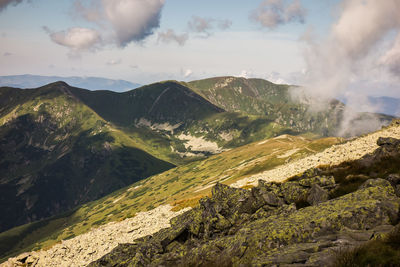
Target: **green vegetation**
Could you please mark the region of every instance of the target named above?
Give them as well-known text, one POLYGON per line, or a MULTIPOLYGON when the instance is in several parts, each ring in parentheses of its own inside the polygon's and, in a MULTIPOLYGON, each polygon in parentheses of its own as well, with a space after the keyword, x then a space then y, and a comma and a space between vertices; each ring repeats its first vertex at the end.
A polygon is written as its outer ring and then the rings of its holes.
MULTIPOLYGON (((343 116, 344 104, 336 100, 332 100, 325 109, 317 112, 311 109, 306 101, 302 102, 297 101, 293 96, 292 92, 296 91, 299 87, 286 85, 278 85, 262 79, 250 79, 231 77, 216 77, 207 79, 189 82, 185 84, 190 88, 218 107, 230 112, 240 112, 247 115, 251 115, 262 116, 266 119, 275 122, 283 127, 289 128, 295 132, 307 132, 315 134, 318 136, 333 136, 337 135, 343 116)), ((374 116, 379 118, 383 122, 390 122, 393 117, 374 114, 374 116)), ((355 121, 372 115, 365 113, 360 113, 355 121)), ((360 133, 354 132, 355 136, 360 133)))
POLYGON ((288 151, 296 148, 300 149, 289 157, 293 160, 317 152, 338 142, 338 138, 329 138, 312 141, 301 137, 287 136, 279 139, 269 139, 253 143, 212 156, 204 160, 190 163, 170 170, 135 183, 128 187, 119 190, 98 200, 83 205, 73 212, 54 220, 50 219, 44 224, 29 224, 0 233, 0 243, 7 244, 7 250, 1 252, 2 258, 31 249, 34 245, 37 248, 47 247, 65 238, 72 233, 78 235, 88 231, 93 226, 132 217, 139 211, 145 211, 150 208, 165 204, 175 205, 174 210, 196 206, 200 198, 209 195, 212 187, 217 181, 230 184, 251 174, 256 167, 259 171, 270 169, 287 161, 290 158, 277 158, 277 156, 284 154, 288 151), (20 233, 26 229, 35 229, 27 235, 20 233), (319 147, 316 151, 310 150, 310 147, 319 147))

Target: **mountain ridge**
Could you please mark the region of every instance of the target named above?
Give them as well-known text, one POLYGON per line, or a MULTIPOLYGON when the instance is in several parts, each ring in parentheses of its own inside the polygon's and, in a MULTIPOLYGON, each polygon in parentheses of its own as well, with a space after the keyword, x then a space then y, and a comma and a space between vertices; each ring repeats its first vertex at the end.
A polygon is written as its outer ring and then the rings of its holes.
POLYGON ((66 82, 72 86, 84 88, 91 90, 107 90, 119 92, 122 92, 140 87, 142 85, 135 83, 130 82, 123 80, 118 80, 110 79, 99 77, 84 77, 72 76, 68 77, 54 76, 45 76, 37 75, 26 74, 22 75, 16 75, 0 76, 0 86, 5 86, 23 88, 23 89, 40 87, 60 80, 66 82))

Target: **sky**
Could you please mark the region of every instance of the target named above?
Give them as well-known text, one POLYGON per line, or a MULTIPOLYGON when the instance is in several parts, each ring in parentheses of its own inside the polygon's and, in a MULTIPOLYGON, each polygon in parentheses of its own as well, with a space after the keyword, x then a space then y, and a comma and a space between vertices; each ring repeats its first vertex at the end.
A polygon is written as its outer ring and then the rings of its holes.
POLYGON ((400 1, 395 0, 225 0, 5 0, 0 0, 0 75, 13 75, 24 74, 70 76, 93 76, 124 80, 144 84, 170 79, 187 81, 216 76, 235 76, 264 78, 273 82, 304 85, 310 93, 331 97, 341 95, 350 96, 362 92, 369 95, 384 95, 400 97, 399 83, 400 71, 400 1))

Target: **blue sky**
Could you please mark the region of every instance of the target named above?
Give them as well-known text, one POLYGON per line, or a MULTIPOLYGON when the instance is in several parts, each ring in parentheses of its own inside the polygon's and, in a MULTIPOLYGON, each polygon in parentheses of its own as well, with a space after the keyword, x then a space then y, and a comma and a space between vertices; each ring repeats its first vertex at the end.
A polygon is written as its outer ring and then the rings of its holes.
POLYGON ((10 75, 28 73, 32 74, 65 76, 74 75, 99 76, 129 80, 134 82, 147 83, 167 79, 192 79, 218 75, 240 75, 243 71, 264 77, 273 72, 278 72, 284 75, 304 69, 298 45, 298 39, 309 26, 321 32, 326 32, 332 22, 332 8, 338 1, 301 1, 308 13, 304 24, 295 22, 280 26, 272 30, 264 27, 249 19, 251 12, 257 8, 262 1, 221 0, 217 1, 206 0, 202 1, 192 0, 166 0, 161 12, 160 28, 153 28, 154 34, 146 38, 139 43, 131 42, 124 49, 108 46, 96 52, 83 52, 76 58, 71 58, 68 54, 68 49, 51 41, 43 26, 49 27, 52 31, 61 31, 73 27, 93 27, 93 24, 77 16, 73 8, 73 0, 36 0, 15 5, 11 4, 0 13, 0 32, 1 36, 0 55, 3 55, 0 62, 0 75, 10 75), (233 23, 229 29, 222 31, 218 29, 212 30, 212 35, 206 38, 194 33, 190 35, 189 39, 184 46, 173 43, 164 44, 157 41, 157 33, 171 28, 177 33, 182 34, 188 31, 188 23, 194 16, 218 20, 229 20, 233 23), (193 72, 190 76, 185 77, 189 72, 193 72), (117 63, 112 65, 106 62, 117 63))
MULTIPOLYGON (((383 88, 386 95, 398 95, 398 82, 388 71, 360 68, 368 62, 371 66, 386 59, 387 69, 396 70, 398 62, 393 59, 397 52, 395 42, 400 23, 388 25, 381 29, 376 29, 374 19, 395 17, 399 4, 397 0, 378 1, 370 0, 254 0, 250 1, 236 0, 82 0, 7 0, 0 7, 0 75, 30 74, 68 76, 97 76, 116 79, 121 79, 144 84, 168 79, 189 80, 226 75, 265 78, 274 81, 300 84, 307 83, 321 92, 321 81, 329 80, 330 87, 324 91, 345 94, 347 89, 356 86, 358 91, 367 84, 375 83, 383 88), (350 61, 353 46, 345 41, 359 35, 359 39, 356 48, 366 52, 350 61), (351 18, 363 12, 366 17, 353 22, 351 18), (388 50, 372 58, 373 50, 381 51, 383 46, 388 50), (362 25, 362 21, 372 21, 371 25, 362 25), (346 70, 345 76, 338 69, 346 70), (349 38, 341 38, 345 34, 349 34, 349 38), (361 47, 367 40, 368 46, 361 47), (396 11, 386 16, 392 10, 396 11), (343 85, 341 79, 346 81, 343 85)), ((368 88, 370 95, 374 89, 368 88)))

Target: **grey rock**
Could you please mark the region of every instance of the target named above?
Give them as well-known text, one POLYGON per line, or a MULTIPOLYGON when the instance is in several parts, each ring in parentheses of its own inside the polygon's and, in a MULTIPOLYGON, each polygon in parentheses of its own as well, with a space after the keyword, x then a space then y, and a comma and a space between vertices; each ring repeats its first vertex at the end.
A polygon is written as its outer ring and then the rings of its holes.
POLYGON ((385 186, 390 186, 390 183, 386 180, 379 178, 375 179, 370 179, 364 182, 359 188, 360 189, 368 188, 368 187, 385 186))
POLYGON ((316 184, 322 187, 331 187, 335 186, 335 180, 333 176, 316 176, 314 177, 308 178, 300 180, 299 179, 299 183, 301 186, 308 187, 312 187, 312 185, 316 184))
POLYGON ((327 201, 329 199, 329 195, 327 191, 322 188, 317 184, 314 184, 310 190, 307 198, 307 202, 311 205, 315 205, 319 203, 327 201))

